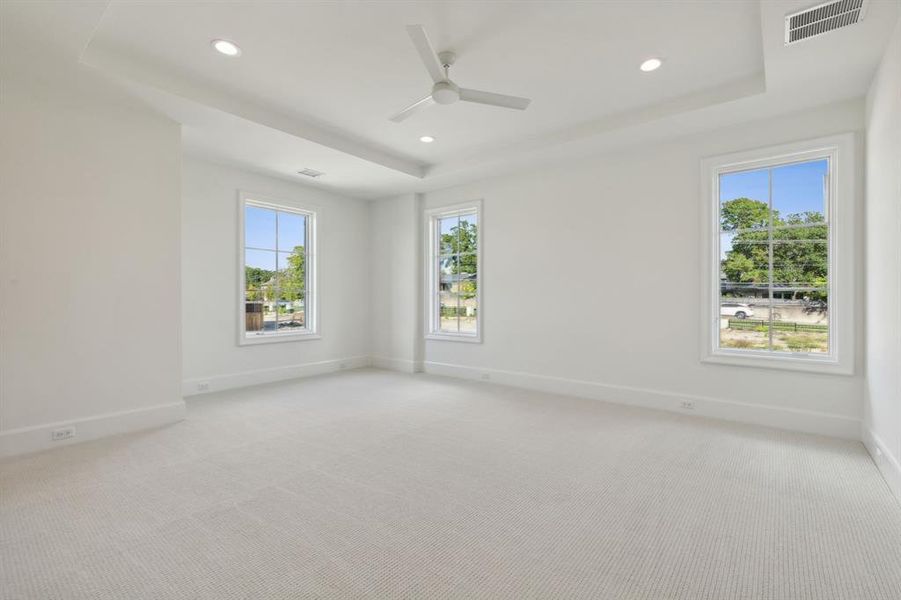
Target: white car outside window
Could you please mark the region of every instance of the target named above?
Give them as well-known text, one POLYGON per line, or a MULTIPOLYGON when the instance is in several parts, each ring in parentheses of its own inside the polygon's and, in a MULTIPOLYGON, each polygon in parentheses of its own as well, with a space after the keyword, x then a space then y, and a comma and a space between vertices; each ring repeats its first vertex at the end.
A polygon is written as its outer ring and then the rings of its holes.
POLYGON ((720 312, 721 316, 732 317, 739 319, 743 319, 755 316, 753 310, 748 304, 730 303, 722 303, 720 312))

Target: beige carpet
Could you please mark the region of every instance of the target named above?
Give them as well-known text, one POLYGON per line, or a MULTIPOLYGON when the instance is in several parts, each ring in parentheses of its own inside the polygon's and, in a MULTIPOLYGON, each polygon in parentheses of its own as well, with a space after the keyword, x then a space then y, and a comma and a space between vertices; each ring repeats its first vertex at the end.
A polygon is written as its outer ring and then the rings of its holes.
POLYGON ((426 598, 759 599, 900 599, 901 595, 901 510, 860 444, 440 378, 364 370, 190 399, 187 421, 167 428, 65 448, 1 463, 0 597, 38 599, 426 598))

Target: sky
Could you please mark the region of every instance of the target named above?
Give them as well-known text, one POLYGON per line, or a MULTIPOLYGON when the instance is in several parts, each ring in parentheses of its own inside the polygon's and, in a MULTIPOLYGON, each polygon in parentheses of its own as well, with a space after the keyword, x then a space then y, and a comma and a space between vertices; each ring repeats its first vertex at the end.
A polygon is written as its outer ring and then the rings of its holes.
POLYGON ((458 216, 441 218, 439 220, 440 235, 452 233, 453 228, 458 226, 461 220, 477 226, 477 213, 463 215, 462 217, 458 216))
MULTIPOLYGON (((768 203, 770 172, 772 175, 773 207, 783 218, 790 214, 805 212, 816 212, 825 215, 824 178, 828 169, 828 161, 823 159, 814 161, 787 165, 771 169, 763 169, 720 175, 720 203, 743 197, 768 203)), ((732 233, 723 233, 720 246, 721 258, 725 258, 725 254, 731 247, 732 233)))
POLYGON ((827 161, 823 159, 814 161, 783 166, 775 168, 727 174, 720 177, 720 201, 723 202, 742 197, 768 202, 768 176, 772 171, 773 183, 773 208, 779 212, 781 216, 808 211, 824 214, 824 199, 823 178, 827 171, 827 161))
POLYGON ((287 258, 296 246, 305 246, 306 216, 251 206, 245 206, 245 265, 274 271, 288 266, 287 258))

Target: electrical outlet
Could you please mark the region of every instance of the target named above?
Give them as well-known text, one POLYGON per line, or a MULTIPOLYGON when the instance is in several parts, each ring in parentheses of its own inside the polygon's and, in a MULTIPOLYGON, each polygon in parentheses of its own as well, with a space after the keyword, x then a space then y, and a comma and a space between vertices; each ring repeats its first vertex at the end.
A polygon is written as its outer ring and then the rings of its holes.
POLYGON ((67 427, 59 428, 51 431, 51 441, 59 441, 67 439, 74 438, 76 433, 76 430, 74 426, 69 426, 67 427))
POLYGON ((695 406, 693 401, 686 400, 682 400, 679 404, 679 407, 686 410, 694 410, 695 406))
POLYGON ((210 383, 205 381, 206 382, 199 382, 197 385, 197 391, 200 392, 208 392, 210 389, 210 383))

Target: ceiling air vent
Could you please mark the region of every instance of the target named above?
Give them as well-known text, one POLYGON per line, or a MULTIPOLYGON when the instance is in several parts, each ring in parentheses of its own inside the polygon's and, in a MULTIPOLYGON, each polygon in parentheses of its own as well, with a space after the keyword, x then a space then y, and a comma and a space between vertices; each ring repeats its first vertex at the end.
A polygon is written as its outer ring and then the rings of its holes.
POLYGON ((325 173, 314 170, 314 169, 305 168, 297 172, 298 174, 313 178, 317 178, 323 175, 325 173))
POLYGON ((838 1, 827 2, 801 11, 786 15, 785 20, 785 44, 790 45, 850 25, 860 22, 864 17, 868 0, 836 0, 838 1))

